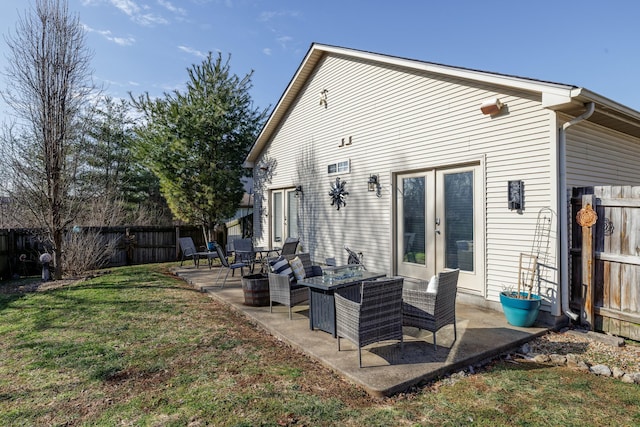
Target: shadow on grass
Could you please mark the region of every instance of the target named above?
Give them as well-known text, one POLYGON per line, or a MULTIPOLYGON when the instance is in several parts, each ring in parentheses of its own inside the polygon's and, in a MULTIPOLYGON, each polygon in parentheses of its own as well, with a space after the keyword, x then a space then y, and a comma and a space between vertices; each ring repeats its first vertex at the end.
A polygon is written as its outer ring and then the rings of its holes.
POLYGON ((0 311, 2 311, 8 308, 15 302, 25 297, 25 295, 23 294, 0 294, 0 311))

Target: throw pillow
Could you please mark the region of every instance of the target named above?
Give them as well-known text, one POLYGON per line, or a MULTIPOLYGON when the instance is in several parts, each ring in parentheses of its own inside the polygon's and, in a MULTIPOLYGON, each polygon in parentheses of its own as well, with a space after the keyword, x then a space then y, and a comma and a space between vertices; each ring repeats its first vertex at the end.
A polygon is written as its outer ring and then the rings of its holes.
POLYGON ((438 286, 438 275, 434 275, 430 280, 427 287, 426 292, 432 294, 437 294, 438 286))
POLYGON ((303 264, 299 257, 296 256, 296 257, 292 259, 289 263, 293 272, 294 275, 297 281, 303 280, 306 276, 305 273, 305 269, 303 264))
POLYGON ((287 259, 283 257, 279 257, 272 261, 270 263, 271 268, 274 273, 282 275, 288 275, 291 281, 294 277, 293 272, 287 259))

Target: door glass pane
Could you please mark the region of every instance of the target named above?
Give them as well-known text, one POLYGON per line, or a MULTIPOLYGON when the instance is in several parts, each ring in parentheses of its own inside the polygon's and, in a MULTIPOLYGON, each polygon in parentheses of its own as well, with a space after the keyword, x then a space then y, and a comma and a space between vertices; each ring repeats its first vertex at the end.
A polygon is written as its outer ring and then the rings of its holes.
POLYGON ((272 195, 272 222, 273 238, 274 242, 279 243, 283 241, 283 196, 282 192, 274 192, 272 195))
POLYGON ((403 181, 403 250, 403 261, 418 264, 425 265, 425 251, 426 253, 425 241, 425 177, 403 178, 403 181))
POLYGON ((287 237, 299 237, 298 232, 298 199, 295 195, 295 191, 288 191, 287 194, 287 237))
POLYGON ((473 237, 474 233, 473 171, 445 174, 444 179, 445 215, 445 268, 459 268, 466 271, 473 271, 474 251, 473 237))

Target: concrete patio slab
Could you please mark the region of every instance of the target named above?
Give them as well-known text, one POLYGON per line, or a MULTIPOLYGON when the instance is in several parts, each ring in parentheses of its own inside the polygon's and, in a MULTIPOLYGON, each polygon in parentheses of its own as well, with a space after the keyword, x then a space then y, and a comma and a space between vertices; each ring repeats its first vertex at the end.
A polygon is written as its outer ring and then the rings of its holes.
POLYGON ((501 312, 462 303, 456 304, 457 328, 457 340, 453 341, 453 326, 446 326, 437 333, 437 351, 433 345, 432 334, 409 327, 404 328, 404 343, 384 342, 365 346, 362 351, 362 368, 358 367, 357 348, 346 340, 341 340, 342 351, 338 352, 336 339, 326 332, 309 329, 308 306, 294 307, 292 319, 288 319, 288 308, 276 304, 271 314, 268 307, 255 307, 245 305, 239 274, 229 277, 224 288, 215 286, 215 279, 218 273, 218 266, 211 269, 186 266, 174 269, 174 273, 201 291, 241 312, 277 338, 315 359, 352 382, 364 388, 370 395, 379 397, 392 395, 404 391, 413 386, 430 381, 451 372, 457 371, 516 348, 526 342, 549 331, 546 327, 519 328, 508 324, 501 312))

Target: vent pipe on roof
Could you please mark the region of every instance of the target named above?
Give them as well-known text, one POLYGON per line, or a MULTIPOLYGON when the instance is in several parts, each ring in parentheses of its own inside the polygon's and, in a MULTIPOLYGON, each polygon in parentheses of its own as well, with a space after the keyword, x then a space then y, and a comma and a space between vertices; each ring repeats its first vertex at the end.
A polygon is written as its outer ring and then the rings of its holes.
POLYGON ((588 119, 593 113, 596 105, 592 102, 585 104, 586 111, 581 115, 563 124, 559 131, 559 189, 558 194, 559 200, 558 205, 561 210, 558 215, 560 227, 560 265, 565 267, 561 268, 560 275, 561 298, 562 312, 574 321, 578 319, 579 315, 571 311, 569 306, 568 262, 569 258, 568 249, 569 245, 568 238, 568 205, 566 175, 566 130, 571 126, 575 124, 588 119))

